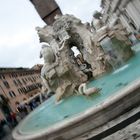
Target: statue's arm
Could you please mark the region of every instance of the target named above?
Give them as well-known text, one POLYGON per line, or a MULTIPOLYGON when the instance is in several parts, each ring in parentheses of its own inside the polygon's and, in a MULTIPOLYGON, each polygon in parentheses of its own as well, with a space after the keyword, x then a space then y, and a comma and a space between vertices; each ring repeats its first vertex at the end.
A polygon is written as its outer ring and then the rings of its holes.
POLYGON ((45 88, 46 89, 49 91, 51 91, 51 90, 48 80, 43 77, 41 77, 45 88))

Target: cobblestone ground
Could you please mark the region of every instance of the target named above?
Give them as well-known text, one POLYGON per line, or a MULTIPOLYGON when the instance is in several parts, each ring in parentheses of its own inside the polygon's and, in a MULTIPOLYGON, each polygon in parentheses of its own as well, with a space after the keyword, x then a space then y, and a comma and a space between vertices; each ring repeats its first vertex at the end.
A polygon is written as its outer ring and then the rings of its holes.
POLYGON ((123 129, 118 131, 115 133, 103 139, 104 140, 140 140, 140 119, 135 122, 129 125, 123 129))

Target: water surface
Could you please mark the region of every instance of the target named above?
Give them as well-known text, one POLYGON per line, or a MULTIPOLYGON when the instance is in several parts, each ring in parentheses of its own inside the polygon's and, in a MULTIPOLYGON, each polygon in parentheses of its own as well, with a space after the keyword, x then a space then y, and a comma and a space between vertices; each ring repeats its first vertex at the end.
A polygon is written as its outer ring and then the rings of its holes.
POLYGON ((78 115, 82 114, 82 112, 91 107, 94 107, 102 102, 109 97, 114 95, 117 91, 128 85, 133 81, 139 78, 140 76, 140 44, 139 46, 133 47, 136 51, 136 55, 132 58, 123 66, 111 73, 99 78, 99 79, 92 81, 88 84, 89 87, 96 86, 94 87, 102 88, 101 92, 99 94, 95 94, 90 97, 86 97, 81 95, 73 96, 61 101, 61 103, 56 105, 54 97, 52 97, 41 105, 34 111, 30 114, 22 124, 20 128, 20 132, 28 134, 38 133, 44 129, 48 128, 53 125, 64 120, 64 119, 68 119, 74 116, 74 115, 78 115))

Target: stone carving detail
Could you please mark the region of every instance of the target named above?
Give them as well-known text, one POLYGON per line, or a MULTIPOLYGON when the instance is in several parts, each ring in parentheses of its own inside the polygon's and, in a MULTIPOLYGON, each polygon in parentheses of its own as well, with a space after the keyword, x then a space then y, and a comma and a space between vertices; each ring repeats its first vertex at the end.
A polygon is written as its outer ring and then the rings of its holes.
POLYGON ((90 96, 92 94, 98 93, 101 89, 95 87, 87 88, 87 87, 86 83, 82 83, 79 87, 78 89, 79 93, 83 95, 90 96))
MULTIPOLYGON (((56 100, 58 101, 62 98, 68 96, 78 89, 79 85, 87 81, 87 77, 86 73, 79 68, 74 53, 71 48, 76 46, 80 53, 84 61, 90 65, 91 65, 92 76, 95 77, 111 69, 112 67, 110 61, 107 57, 108 55, 101 45, 101 40, 107 35, 112 38, 115 37, 115 39, 120 40, 124 37, 125 38, 123 34, 123 30, 120 30, 120 27, 115 26, 112 30, 107 27, 101 27, 96 28, 96 35, 91 32, 89 24, 84 24, 78 19, 72 15, 67 14, 62 16, 57 16, 55 21, 52 26, 46 26, 42 28, 38 27, 36 29, 38 33, 41 42, 45 42, 49 44, 49 46, 43 46, 41 52, 42 57, 43 55, 44 61, 44 65, 42 69, 41 75, 43 80, 44 86, 47 90, 56 92, 56 100), (120 39, 118 34, 122 35, 121 39, 120 39), (118 32, 114 30, 117 30, 114 28, 118 28, 118 32)), ((127 39, 123 39, 123 41, 127 42, 127 39)), ((96 20, 101 20, 100 18, 96 20)))
MULTIPOLYGON (((131 43, 128 37, 128 33, 124 27, 122 25, 116 17, 113 22, 108 25, 104 26, 102 21, 102 17, 101 13, 96 11, 93 16, 94 17, 92 23, 94 30, 95 28, 94 42, 96 46, 100 46, 103 50, 105 54, 104 60, 105 60, 104 62, 108 61, 112 68, 115 69, 124 64, 124 62, 128 60, 133 54, 133 52, 131 49, 131 43)), ((100 58, 102 57, 98 57, 98 60, 102 59, 100 58)))

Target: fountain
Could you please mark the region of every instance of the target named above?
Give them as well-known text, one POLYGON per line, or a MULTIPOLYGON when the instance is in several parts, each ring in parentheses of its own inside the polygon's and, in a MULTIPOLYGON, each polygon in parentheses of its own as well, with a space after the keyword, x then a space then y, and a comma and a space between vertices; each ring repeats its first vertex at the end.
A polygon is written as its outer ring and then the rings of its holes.
MULTIPOLYGON (((48 93, 54 90, 55 95, 51 97, 30 114, 17 126, 13 132, 13 138, 16 140, 62 140, 74 139, 90 131, 95 131, 94 135, 96 135, 96 128, 99 128, 108 122, 112 120, 124 112, 124 111, 138 103, 140 99, 138 92, 140 88, 140 81, 139 77, 140 73, 140 64, 139 66, 140 52, 137 45, 132 52, 129 41, 126 37, 122 28, 118 24, 112 28, 110 27, 98 27, 95 34, 92 33, 87 26, 74 16, 66 14, 68 15, 58 16, 52 26, 46 26, 42 28, 37 28, 38 33, 41 42, 45 42, 49 44, 42 47, 41 54, 44 58, 44 65, 41 72, 41 76, 43 81, 43 92, 48 91, 48 93), (78 67, 76 58, 70 49, 75 45, 79 50, 84 61, 91 65, 93 79, 95 80, 87 81, 87 75, 78 67), (78 93, 78 89, 82 84, 91 90, 96 88, 101 89, 98 93, 91 94, 87 96, 78 93), (109 72, 114 69, 115 71, 109 72)), ((102 132, 104 130, 100 130, 98 133, 102 132)))
POLYGON ((130 48, 131 44, 130 40, 128 38, 128 34, 125 28, 118 22, 116 23, 117 20, 115 20, 115 22, 110 25, 108 25, 104 26, 102 22, 101 15, 101 13, 97 11, 95 11, 93 15, 93 20, 96 23, 92 22, 93 25, 92 25, 95 31, 94 41, 96 45, 101 47, 106 55, 106 58, 113 68, 114 70, 119 67, 123 65, 133 54, 133 53, 130 48))

